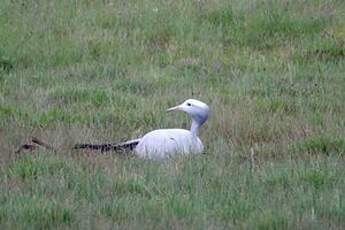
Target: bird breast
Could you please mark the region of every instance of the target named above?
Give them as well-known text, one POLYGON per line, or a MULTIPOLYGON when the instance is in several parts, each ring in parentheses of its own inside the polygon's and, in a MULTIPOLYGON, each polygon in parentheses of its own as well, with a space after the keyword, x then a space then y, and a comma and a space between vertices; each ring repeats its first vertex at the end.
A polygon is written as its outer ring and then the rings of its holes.
POLYGON ((136 154, 140 157, 151 159, 165 159, 172 156, 176 154, 197 154, 202 153, 203 149, 203 145, 199 138, 191 133, 189 130, 181 129, 158 129, 150 132, 143 136, 139 143, 135 149, 136 154))

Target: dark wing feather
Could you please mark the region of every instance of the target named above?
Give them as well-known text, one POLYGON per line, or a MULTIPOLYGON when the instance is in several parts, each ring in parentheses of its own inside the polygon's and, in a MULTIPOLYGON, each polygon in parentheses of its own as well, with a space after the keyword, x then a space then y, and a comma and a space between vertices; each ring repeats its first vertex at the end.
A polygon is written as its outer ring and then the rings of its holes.
POLYGON ((85 149, 100 150, 101 152, 112 151, 124 151, 133 150, 137 145, 140 141, 142 139, 138 138, 140 139, 136 139, 120 143, 114 144, 76 144, 73 149, 85 149))

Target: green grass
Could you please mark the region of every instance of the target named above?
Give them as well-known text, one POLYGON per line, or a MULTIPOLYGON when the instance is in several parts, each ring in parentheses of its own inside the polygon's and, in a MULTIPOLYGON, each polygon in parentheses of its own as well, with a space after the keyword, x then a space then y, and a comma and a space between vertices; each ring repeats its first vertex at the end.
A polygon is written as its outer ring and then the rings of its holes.
POLYGON ((3 0, 0 7, 0 229, 107 229, 112 228, 131 229, 345 229, 345 105, 345 4, 343 0, 283 1, 268 0, 154 1, 66 1, 17 1, 3 0), (162 163, 141 160, 131 156, 106 155, 71 151, 72 144, 84 142, 115 142, 137 137, 152 129, 167 127, 189 127, 189 121, 185 114, 166 114, 165 109, 187 98, 195 98, 208 102, 213 113, 201 133, 201 137, 206 147, 205 155, 190 157, 178 157, 162 163), (17 158, 13 152, 31 136, 38 136, 56 147, 58 152, 40 151, 17 158), (255 168, 251 166, 250 154, 252 147, 255 153, 255 168))

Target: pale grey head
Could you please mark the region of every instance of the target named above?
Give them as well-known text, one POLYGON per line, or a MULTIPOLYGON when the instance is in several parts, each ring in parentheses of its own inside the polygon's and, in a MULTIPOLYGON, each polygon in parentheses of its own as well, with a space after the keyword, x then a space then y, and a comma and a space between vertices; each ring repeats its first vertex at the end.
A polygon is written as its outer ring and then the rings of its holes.
POLYGON ((195 99, 188 99, 179 105, 168 109, 167 112, 174 111, 183 111, 190 115, 192 119, 191 133, 192 132, 195 136, 196 134, 197 136, 199 127, 202 125, 207 121, 209 113, 209 109, 208 105, 203 102, 200 101, 195 99))

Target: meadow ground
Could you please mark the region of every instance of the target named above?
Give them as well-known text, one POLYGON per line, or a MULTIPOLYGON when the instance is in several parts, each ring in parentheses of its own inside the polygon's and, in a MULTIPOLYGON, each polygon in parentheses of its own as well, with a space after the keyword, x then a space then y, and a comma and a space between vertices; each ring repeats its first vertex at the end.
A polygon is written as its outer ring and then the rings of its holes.
POLYGON ((57 1, 42 0, 22 1, 1 0, 0 8, 0 229, 108 229, 112 228, 131 229, 341 229, 345 228, 345 3, 341 0, 256 0, 126 1, 65 0, 57 1), (71 151, 73 144, 83 142, 115 142, 137 137, 150 130, 165 127, 189 127, 189 120, 185 114, 166 114, 165 109, 188 98, 196 98, 207 102, 213 111, 210 119, 200 133, 206 147, 205 155, 190 157, 178 157, 162 163, 141 160, 134 157, 71 151), (53 144, 57 152, 43 150, 15 158, 14 151, 31 136, 36 136, 53 144), (255 167, 251 167, 250 149, 255 151, 255 167))

